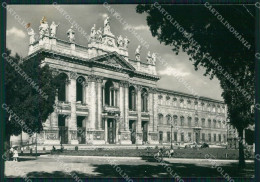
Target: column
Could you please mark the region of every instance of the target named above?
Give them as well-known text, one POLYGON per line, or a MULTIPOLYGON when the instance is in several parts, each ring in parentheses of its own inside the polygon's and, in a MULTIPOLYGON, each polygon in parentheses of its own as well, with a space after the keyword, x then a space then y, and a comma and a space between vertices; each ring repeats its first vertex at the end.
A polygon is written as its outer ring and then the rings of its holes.
POLYGON ((105 143, 107 143, 107 140, 108 136, 107 138, 108 133, 107 120, 107 118, 105 118, 105 143))
POLYGON ((109 106, 112 106, 112 91, 113 90, 109 89, 110 96, 109 101, 109 106))
POLYGON ((102 89, 103 99, 102 97, 103 101, 102 99, 103 102, 103 106, 105 106, 105 90, 103 86, 102 89))
POLYGON ((95 129, 96 115, 96 92, 95 88, 96 86, 95 77, 93 75, 90 75, 89 78, 89 90, 88 88, 89 94, 88 92, 89 98, 89 116, 90 128, 88 129, 93 130, 95 129))
POLYGON ((72 145, 73 144, 78 144, 77 137, 77 123, 76 106, 76 79, 72 78, 70 79, 69 90, 69 98, 68 98, 70 102, 71 106, 71 116, 69 122, 68 120, 69 140, 72 145))
POLYGON ((97 84, 97 116, 98 128, 96 129, 100 130, 102 129, 102 125, 101 127, 102 123, 102 80, 103 79, 99 78, 97 84))
POLYGON ((137 97, 137 115, 138 113, 137 122, 136 133, 137 133, 140 135, 136 137, 136 143, 138 144, 142 144, 142 136, 141 121, 142 121, 141 118, 141 88, 142 87, 138 86, 137 97), (141 138, 138 137, 141 136, 141 138))
POLYGON ((129 121, 128 117, 129 107, 129 89, 128 84, 126 84, 124 89, 125 91, 124 97, 125 105, 125 113, 124 126, 124 130, 128 131, 129 129, 129 121))
POLYGON ((124 122, 125 120, 125 109, 124 98, 125 100, 124 94, 125 96, 124 88, 124 84, 125 83, 121 82, 119 84, 119 104, 120 116, 124 122))

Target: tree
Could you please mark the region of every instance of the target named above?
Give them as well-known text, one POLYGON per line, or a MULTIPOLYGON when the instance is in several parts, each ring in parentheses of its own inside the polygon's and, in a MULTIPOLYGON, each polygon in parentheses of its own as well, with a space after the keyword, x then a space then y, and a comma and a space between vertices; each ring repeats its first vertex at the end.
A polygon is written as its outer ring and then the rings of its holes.
MULTIPOLYGON (((162 5, 156 3, 152 5, 138 5, 136 9, 137 13, 147 13, 147 23, 153 36, 157 38, 160 42, 173 47, 172 50, 177 55, 181 50, 187 53, 196 71, 200 67, 204 67, 205 71, 204 76, 216 77, 220 82, 221 87, 223 90, 222 96, 228 108, 228 118, 238 131, 240 139, 243 139, 243 130, 250 124, 254 123, 254 113, 251 112, 251 108, 254 104, 255 76, 254 72, 255 62, 255 57, 254 53, 255 47, 254 43, 255 17, 254 19, 255 10, 255 6, 233 5, 224 6, 222 5, 215 5, 213 6, 208 3, 204 5, 198 6, 162 5)), ((245 167, 244 152, 242 142, 239 142, 239 167, 245 167)))
POLYGON ((11 51, 7 49, 5 56, 5 75, 4 82, 6 96, 5 103, 5 108, 6 112, 5 117, 5 122, 6 126, 5 133, 5 139, 7 146, 9 146, 10 136, 15 135, 19 135, 22 131, 31 135, 38 133, 43 130, 43 124, 51 113, 55 110, 53 106, 55 102, 56 91, 59 85, 57 78, 52 75, 52 72, 48 65, 43 65, 42 63, 43 57, 40 55, 36 57, 31 58, 24 60, 17 53, 15 56, 11 56, 11 51))

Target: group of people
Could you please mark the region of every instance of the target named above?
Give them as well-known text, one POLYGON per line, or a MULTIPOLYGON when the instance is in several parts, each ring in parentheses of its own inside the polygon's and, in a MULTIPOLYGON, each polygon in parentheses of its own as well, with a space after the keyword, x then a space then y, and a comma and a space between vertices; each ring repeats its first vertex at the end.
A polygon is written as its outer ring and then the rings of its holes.
MULTIPOLYGON (((174 154, 174 150, 172 149, 168 150, 166 150, 165 153, 168 157, 168 158, 172 158, 174 154)), ((162 148, 160 149, 159 150, 157 154, 157 157, 161 158, 162 160, 163 156, 163 149, 162 148)))
POLYGON ((18 157, 19 157, 18 153, 17 148, 15 148, 11 147, 9 151, 9 160, 12 160, 13 158, 13 161, 18 162, 18 157))

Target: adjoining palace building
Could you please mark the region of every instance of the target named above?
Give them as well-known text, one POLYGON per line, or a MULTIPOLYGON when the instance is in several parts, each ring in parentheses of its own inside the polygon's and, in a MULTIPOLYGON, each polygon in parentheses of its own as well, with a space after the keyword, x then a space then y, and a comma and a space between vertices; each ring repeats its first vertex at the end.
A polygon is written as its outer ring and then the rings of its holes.
POLYGON ((48 64, 53 70, 54 74, 61 74, 62 89, 59 89, 56 99, 55 110, 49 117, 44 125, 44 131, 37 137, 43 141, 41 146, 48 146, 64 144, 81 145, 126 144, 169 144, 172 138, 173 143, 180 142, 195 142, 200 143, 205 142, 211 144, 222 144, 227 142, 227 128, 225 123, 226 117, 226 106, 222 101, 164 89, 157 87, 157 82, 160 78, 156 72, 156 54, 148 52, 147 58, 146 62, 140 60, 141 47, 138 46, 135 53, 135 59, 129 59, 128 48, 129 40, 120 36, 116 37, 110 30, 109 18, 105 19, 103 28, 98 30, 93 26, 87 47, 82 46, 75 43, 75 31, 72 26, 67 32, 69 41, 66 41, 56 38, 56 30, 57 26, 53 21, 49 28, 47 21, 43 19, 40 26, 39 40, 35 40, 33 29, 29 32, 30 38, 29 53, 27 59, 41 55, 44 56, 43 64, 48 64))

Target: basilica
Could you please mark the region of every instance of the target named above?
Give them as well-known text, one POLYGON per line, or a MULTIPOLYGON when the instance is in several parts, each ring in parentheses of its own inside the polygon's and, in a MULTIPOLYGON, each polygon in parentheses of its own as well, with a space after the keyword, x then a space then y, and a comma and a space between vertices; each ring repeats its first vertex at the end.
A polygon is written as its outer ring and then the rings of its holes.
POLYGON ((75 28, 71 27, 67 32, 68 40, 61 40, 56 37, 57 26, 54 21, 49 27, 47 20, 42 19, 39 29, 39 39, 34 38, 36 34, 32 28, 28 33, 30 37, 29 51, 26 60, 40 55, 44 57, 42 64, 48 64, 53 71, 53 75, 60 75, 61 87, 58 91, 54 107, 55 109, 44 124, 44 130, 38 135, 39 146, 67 145, 78 146, 119 144, 117 145, 150 144, 193 143, 223 144, 227 143, 226 105, 221 101, 203 97, 195 97, 194 95, 158 88, 157 83, 160 78, 157 74, 156 69, 157 54, 148 52, 146 60, 140 60, 141 46, 137 47, 134 60, 129 57, 128 48, 129 41, 127 37, 115 36, 110 26, 110 21, 107 17, 102 28, 96 29, 95 24, 92 28, 87 47, 75 43, 75 28))

